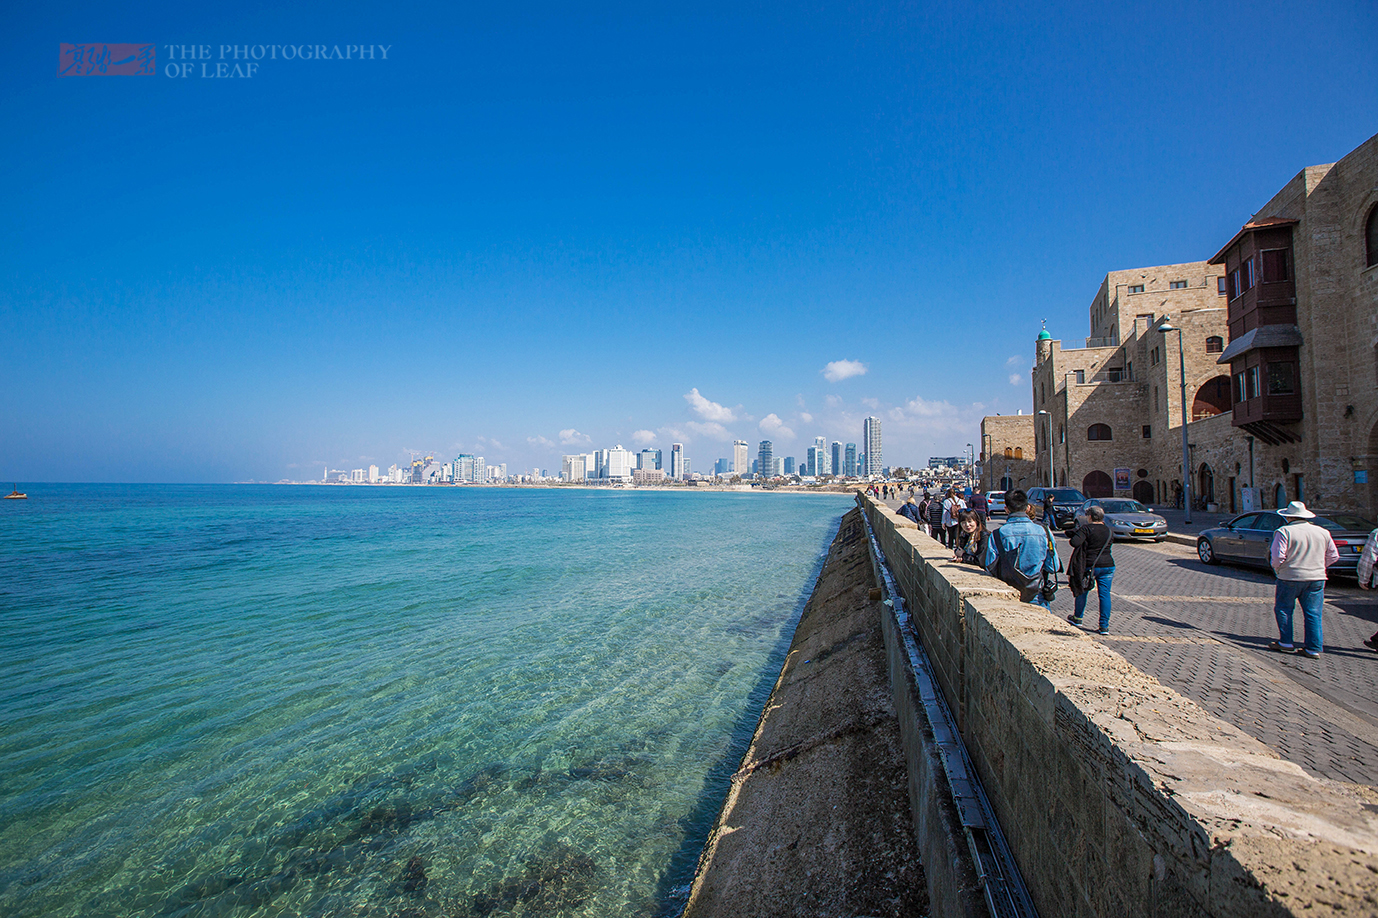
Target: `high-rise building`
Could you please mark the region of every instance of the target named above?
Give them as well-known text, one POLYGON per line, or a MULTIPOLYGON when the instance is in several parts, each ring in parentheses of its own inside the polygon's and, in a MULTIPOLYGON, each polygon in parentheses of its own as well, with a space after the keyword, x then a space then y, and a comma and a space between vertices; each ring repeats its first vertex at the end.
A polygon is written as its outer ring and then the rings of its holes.
POLYGON ((626 450, 619 444, 612 449, 605 451, 607 464, 605 477, 614 480, 624 481, 630 479, 633 467, 633 455, 630 451, 626 450))
POLYGON ((769 440, 762 440, 759 445, 758 452, 759 473, 764 477, 769 477, 773 471, 774 467, 773 456, 773 443, 769 440))
POLYGON ((819 474, 819 470, 821 458, 821 451, 817 445, 812 445, 807 448, 806 454, 805 475, 813 478, 819 474))
POLYGON ((368 469, 368 481, 371 483, 376 483, 379 479, 379 469, 377 465, 370 465, 368 469))
POLYGON ((683 463, 683 445, 680 443, 672 443, 670 461, 670 467, 668 475, 671 479, 682 479, 685 473, 685 469, 683 463))
POLYGON ((740 440, 734 440, 731 470, 732 473, 741 476, 748 474, 748 445, 746 441, 740 440))
POLYGON ((774 457, 774 477, 781 477, 785 474, 784 469, 784 457, 774 457))
POLYGON ((783 473, 786 475, 793 475, 795 472, 795 461, 794 457, 785 457, 784 460, 783 473))
POLYGON ((882 442, 881 419, 872 416, 865 419, 863 426, 863 440, 866 447, 864 475, 880 475, 882 468, 882 442))
POLYGON ((581 454, 562 456, 562 469, 561 476, 565 481, 574 482, 586 480, 586 473, 585 456, 581 454))
POLYGON ((850 477, 855 477, 858 475, 857 464, 857 448, 855 443, 847 443, 845 446, 843 467, 845 476, 850 477))
POLYGON ((830 450, 830 473, 836 476, 843 475, 844 466, 843 449, 841 441, 833 441, 830 450))
POLYGON ((815 475, 824 475, 829 473, 826 437, 815 437, 814 445, 818 451, 818 455, 814 470, 815 475))
POLYGON ((714 465, 714 474, 719 477, 727 475, 731 473, 733 468, 734 463, 732 459, 724 458, 719 458, 714 465))

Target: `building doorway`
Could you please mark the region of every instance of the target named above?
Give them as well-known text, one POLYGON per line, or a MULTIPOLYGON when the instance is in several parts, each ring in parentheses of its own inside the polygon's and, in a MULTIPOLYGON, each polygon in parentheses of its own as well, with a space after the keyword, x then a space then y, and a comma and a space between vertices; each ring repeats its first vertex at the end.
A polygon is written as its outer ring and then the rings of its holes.
POLYGON ((1146 505, 1154 504, 1154 488, 1152 484, 1145 480, 1139 480, 1134 483, 1132 492, 1134 499, 1146 505))
POLYGON ((1113 496, 1113 478, 1103 471, 1095 470, 1086 475, 1082 484, 1082 491, 1090 498, 1107 498, 1113 496))
POLYGON ((1205 504, 1215 503, 1215 494, 1213 473, 1208 465, 1202 464, 1199 471, 1199 488, 1197 499, 1203 510, 1205 504))

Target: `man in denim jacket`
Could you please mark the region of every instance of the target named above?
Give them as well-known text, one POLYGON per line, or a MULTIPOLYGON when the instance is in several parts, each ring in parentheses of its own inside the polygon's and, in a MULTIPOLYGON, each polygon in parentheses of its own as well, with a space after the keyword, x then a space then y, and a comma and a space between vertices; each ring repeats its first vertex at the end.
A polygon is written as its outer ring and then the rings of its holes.
MULTIPOLYGON (((1019 488, 1006 493, 1007 521, 989 538, 984 562, 988 572, 995 574, 1000 555, 1004 550, 1017 548, 1016 566, 1022 574, 1032 578, 1045 572, 1054 573, 1060 569, 1059 560, 1049 540, 1048 530, 1030 517, 1027 493, 1019 488)), ((1049 604, 1038 591, 1027 602, 1047 608, 1049 604)))

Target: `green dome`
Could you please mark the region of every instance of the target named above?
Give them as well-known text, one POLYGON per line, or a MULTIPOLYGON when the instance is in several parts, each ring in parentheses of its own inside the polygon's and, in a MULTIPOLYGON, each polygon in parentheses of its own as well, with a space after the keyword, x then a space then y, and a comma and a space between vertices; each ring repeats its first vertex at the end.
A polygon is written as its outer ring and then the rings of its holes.
POLYGON ((1050 340, 1052 336, 1046 329, 1041 330, 1036 339, 1040 341, 1045 340, 1050 340))

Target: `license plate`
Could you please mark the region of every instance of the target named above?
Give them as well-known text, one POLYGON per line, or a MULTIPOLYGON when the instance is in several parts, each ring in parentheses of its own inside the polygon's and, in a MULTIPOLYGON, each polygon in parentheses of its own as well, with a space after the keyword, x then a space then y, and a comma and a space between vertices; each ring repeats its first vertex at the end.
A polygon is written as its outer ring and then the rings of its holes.
POLYGON ((1154 535, 1154 530, 1150 528, 1148 529, 1144 529, 1135 529, 1134 532, 1135 535, 1154 535))

